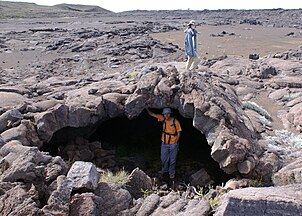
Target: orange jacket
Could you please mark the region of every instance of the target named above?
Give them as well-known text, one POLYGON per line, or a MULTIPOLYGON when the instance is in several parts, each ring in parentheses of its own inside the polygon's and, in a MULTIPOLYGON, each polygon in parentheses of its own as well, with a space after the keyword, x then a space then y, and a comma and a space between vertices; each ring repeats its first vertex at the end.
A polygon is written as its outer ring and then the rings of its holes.
POLYGON ((156 114, 156 116, 157 120, 163 122, 163 131, 161 139, 162 141, 163 142, 167 144, 172 144, 176 143, 177 135, 177 133, 182 131, 179 121, 173 117, 168 118, 170 119, 165 120, 164 116, 160 114, 156 114))

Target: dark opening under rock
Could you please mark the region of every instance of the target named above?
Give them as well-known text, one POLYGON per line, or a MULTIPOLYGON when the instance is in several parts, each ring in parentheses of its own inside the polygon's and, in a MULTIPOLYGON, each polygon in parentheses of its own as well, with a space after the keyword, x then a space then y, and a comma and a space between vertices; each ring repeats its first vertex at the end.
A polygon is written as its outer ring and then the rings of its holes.
MULTIPOLYGON (((101 122, 94 126, 85 128, 65 128, 55 133, 52 139, 44 148, 52 154, 61 156, 67 161, 72 162, 77 160, 88 161, 95 163, 97 167, 114 170, 124 169, 130 172, 137 167, 138 167, 151 177, 159 177, 161 168, 160 154, 162 123, 148 115, 144 110, 137 118, 130 120, 125 117, 120 117, 114 118, 101 122)), ((233 176, 227 175, 219 167, 218 163, 211 158, 211 148, 208 144, 204 135, 193 127, 192 119, 182 117, 177 110, 173 110, 173 114, 180 122, 183 130, 179 144, 179 150, 177 158, 176 173, 176 177, 181 181, 189 183, 192 179, 192 175, 203 169, 208 173, 213 181, 218 184, 225 182, 233 176)), ((160 113, 161 109, 154 112, 160 113)))

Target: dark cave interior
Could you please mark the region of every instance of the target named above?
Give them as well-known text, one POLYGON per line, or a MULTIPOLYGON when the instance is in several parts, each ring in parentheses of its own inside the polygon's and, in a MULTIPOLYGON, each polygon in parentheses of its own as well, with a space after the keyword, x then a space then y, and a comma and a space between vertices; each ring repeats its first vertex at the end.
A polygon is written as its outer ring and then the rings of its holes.
MULTIPOLYGON (((59 148, 65 145, 69 140, 73 139, 77 136, 82 136, 90 142, 97 141, 101 143, 103 149, 110 150, 114 150, 118 168, 131 172, 134 168, 138 167, 143 170, 151 177, 158 177, 158 172, 161 168, 160 153, 162 123, 158 121, 144 110, 139 116, 131 120, 126 117, 120 117, 109 119, 100 123, 93 133, 91 127, 83 128, 64 128, 55 133, 51 141, 43 147, 43 150, 49 152, 53 155, 60 155, 59 148)), ((184 182, 189 182, 190 176, 202 168, 209 174, 216 184, 221 184, 234 176, 227 175, 211 157, 211 149, 207 142, 205 135, 200 132, 193 126, 191 118, 185 118, 181 116, 177 110, 172 109, 172 116, 175 116, 180 122, 182 129, 181 137, 179 143, 179 150, 177 158, 176 171, 176 176, 184 182)), ((161 113, 160 109, 151 109, 155 113, 161 113)))

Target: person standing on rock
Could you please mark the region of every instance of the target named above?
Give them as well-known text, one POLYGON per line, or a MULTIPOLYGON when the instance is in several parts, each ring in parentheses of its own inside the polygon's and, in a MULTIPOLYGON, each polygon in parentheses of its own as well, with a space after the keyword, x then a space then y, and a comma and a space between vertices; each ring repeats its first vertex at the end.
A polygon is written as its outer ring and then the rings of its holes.
POLYGON ((168 174, 169 174, 170 180, 174 180, 175 176, 175 171, 177 154, 178 150, 178 144, 180 136, 182 130, 179 122, 175 117, 171 117, 171 113, 172 113, 170 108, 164 108, 162 114, 156 114, 147 109, 148 114, 154 117, 159 121, 163 123, 163 128, 161 138, 162 143, 161 146, 161 157, 162 167, 161 172, 164 176, 168 174))
POLYGON ((184 32, 186 33, 185 42, 185 53, 187 57, 186 68, 187 71, 194 71, 197 67, 200 62, 200 60, 197 54, 197 35, 198 33, 196 29, 195 22, 196 21, 192 20, 186 25, 188 26, 186 30, 184 32))

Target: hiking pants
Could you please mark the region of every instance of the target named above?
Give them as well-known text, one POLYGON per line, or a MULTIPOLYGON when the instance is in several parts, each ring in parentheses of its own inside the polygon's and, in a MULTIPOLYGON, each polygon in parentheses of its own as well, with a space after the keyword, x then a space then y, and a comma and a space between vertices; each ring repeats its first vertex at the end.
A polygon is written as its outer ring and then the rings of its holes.
POLYGON ((186 70, 192 70, 196 69, 201 60, 200 60, 198 56, 191 57, 189 55, 186 63, 186 70))
POLYGON ((178 148, 178 144, 166 144, 163 142, 162 141, 161 148, 161 153, 162 169, 162 173, 169 173, 170 177, 171 176, 175 175, 176 157, 177 157, 178 148))

